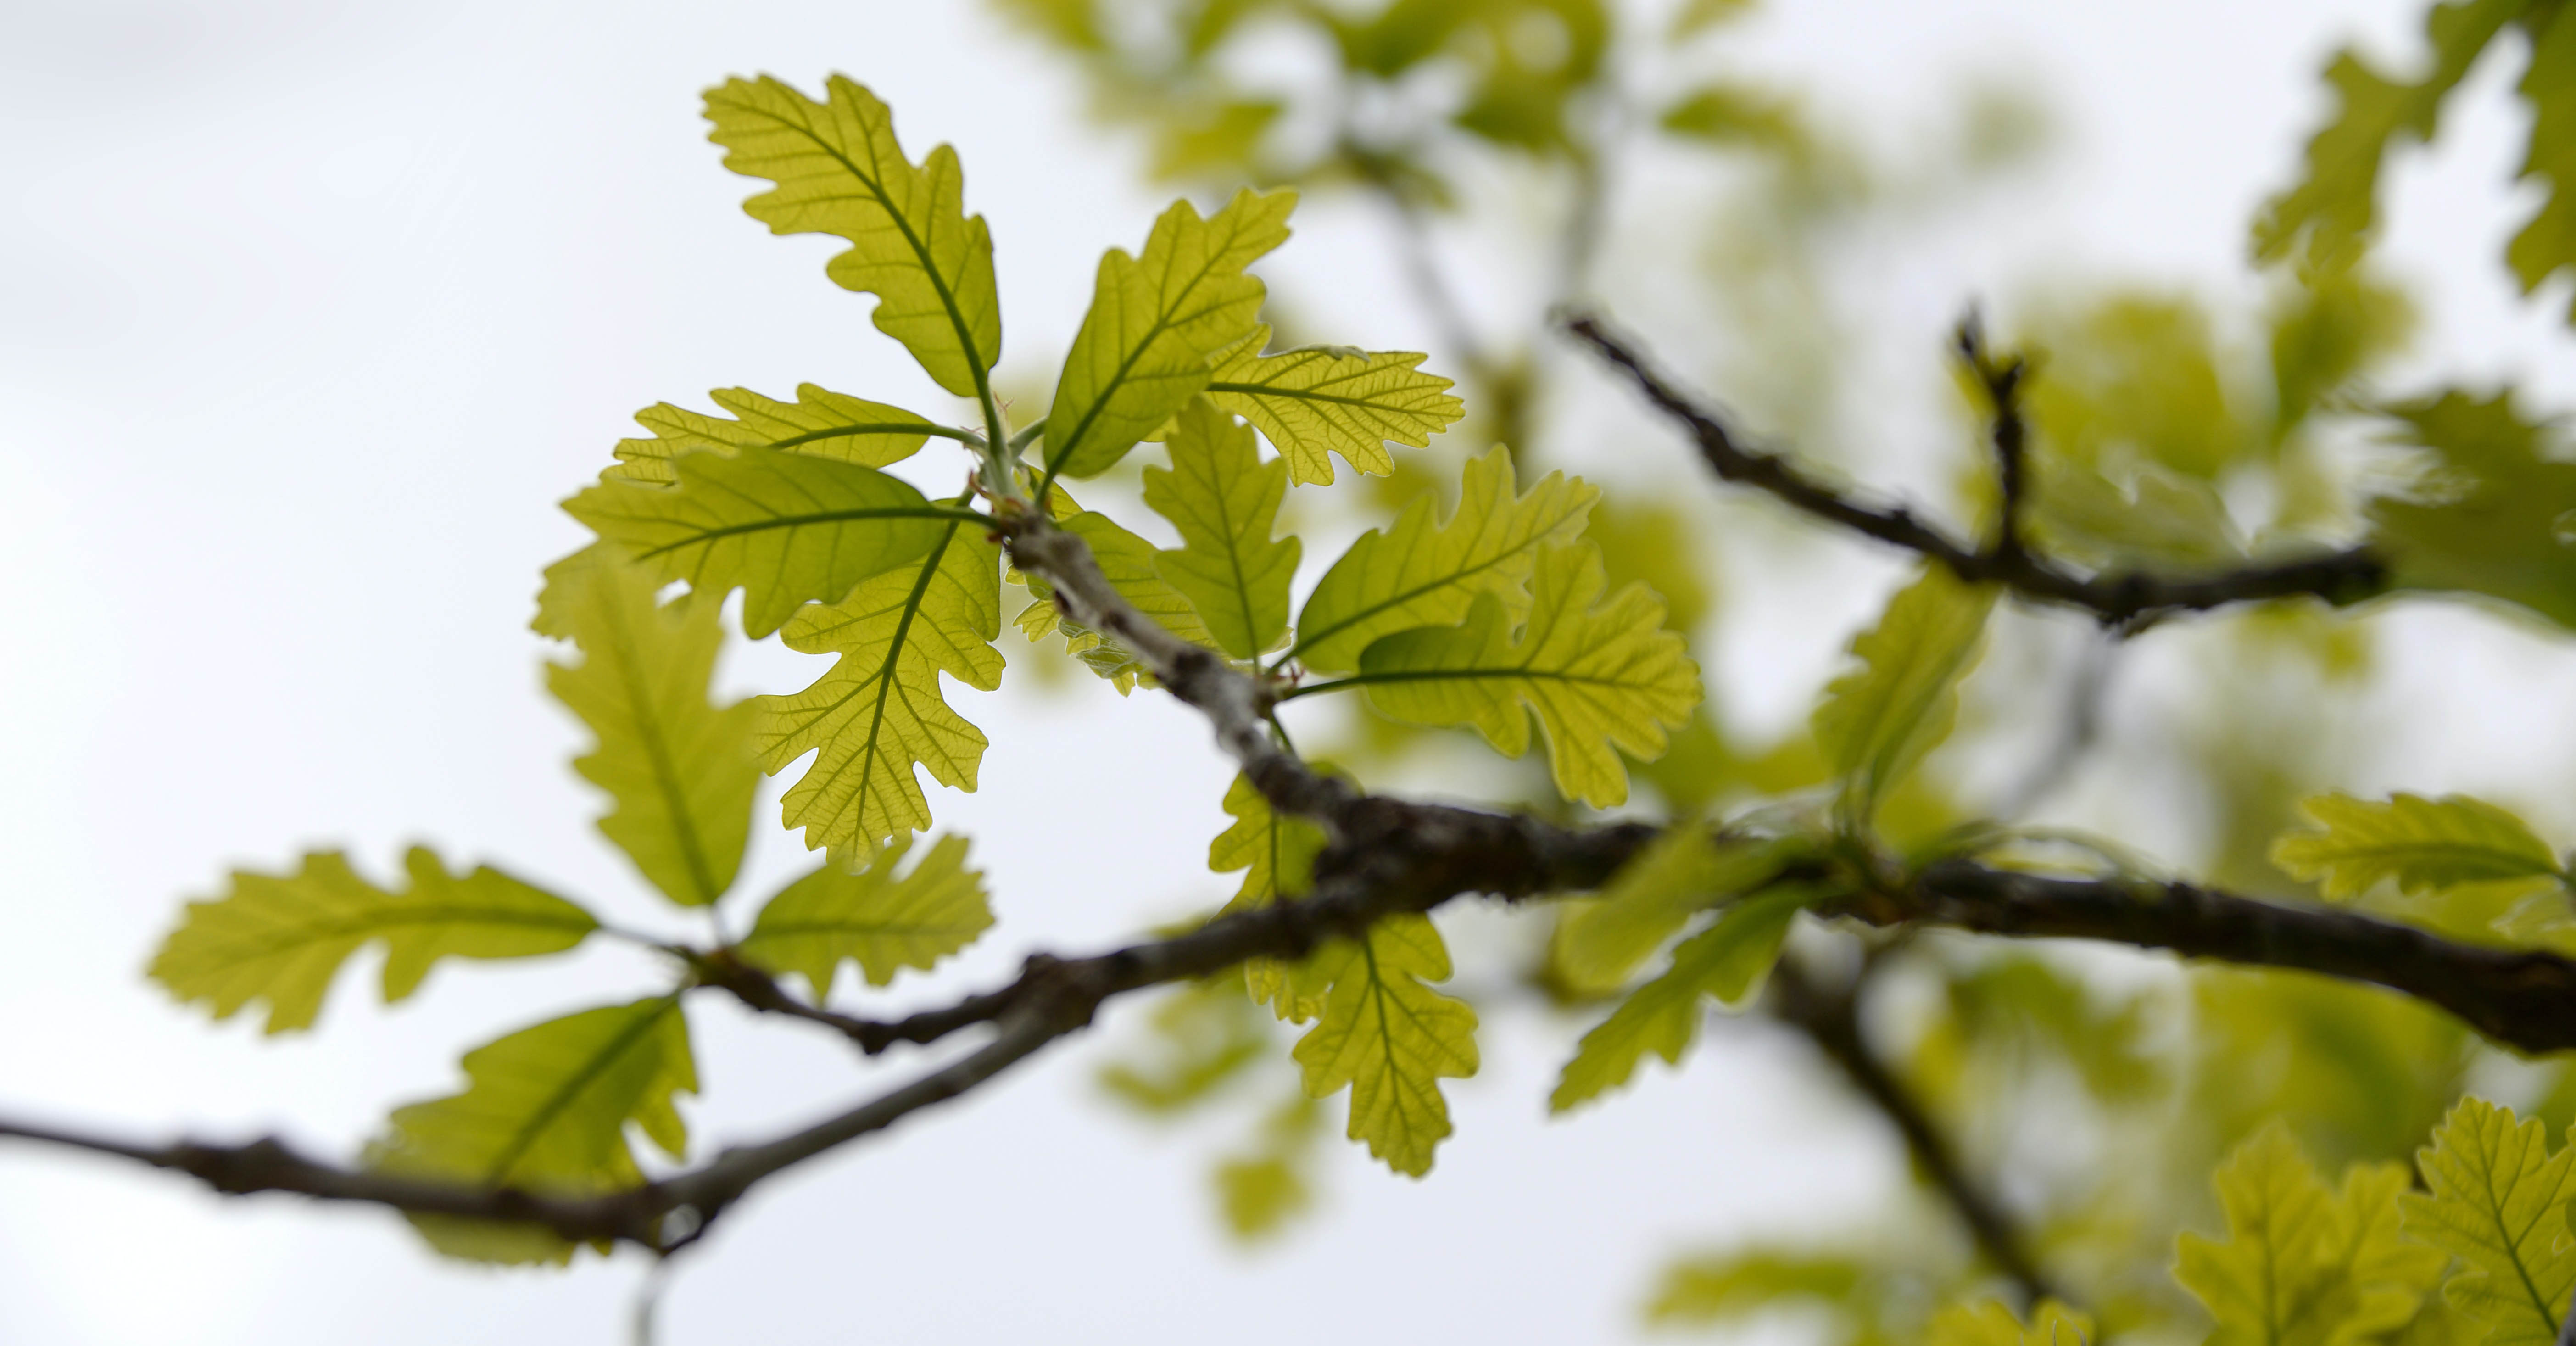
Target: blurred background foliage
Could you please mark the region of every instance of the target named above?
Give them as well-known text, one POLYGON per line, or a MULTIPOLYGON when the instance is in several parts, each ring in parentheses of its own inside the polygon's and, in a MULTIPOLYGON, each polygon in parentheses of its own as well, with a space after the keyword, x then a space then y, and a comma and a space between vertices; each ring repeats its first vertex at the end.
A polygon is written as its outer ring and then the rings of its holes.
MULTIPOLYGON (((1388 475, 1297 494, 1287 526, 1328 533, 1342 492, 1387 509, 1451 479, 1468 451, 1508 442, 1524 473, 1587 469, 1607 492, 1591 523, 1614 581, 1651 585, 1711 671, 1711 700, 1662 760, 1632 764, 1645 814, 1725 813, 1820 786, 1826 769, 1803 720, 1763 727, 1729 708, 1726 649, 1776 633, 1730 621, 1730 598, 1791 577, 1840 541, 1706 482, 1642 480, 1598 429, 1601 377, 1550 336, 1550 309, 1610 296, 1693 382, 1812 465, 1933 484, 1933 507, 1974 526, 1996 507, 1975 379, 1962 368, 1941 462, 1892 464, 1853 443, 1854 407, 1873 396, 1838 268, 1853 236, 1902 240, 2052 151, 2049 115, 2012 87, 1969 87, 1894 138, 1859 136, 1797 91, 1745 69, 1730 46, 1752 0, 1690 0, 1651 16, 1596 0, 992 0, 1019 30, 1075 72, 1092 116, 1136 140, 1147 174, 1209 200, 1246 183, 1364 207, 1404 296, 1317 295, 1274 280, 1273 312, 1407 302, 1437 339, 1427 368, 1458 377, 1470 419, 1388 475), (1681 155, 1685 187, 1650 199, 1623 187, 1628 166, 1681 155)), ((2516 1061, 2411 1000, 2302 976, 2187 967, 2134 954, 1840 929, 1805 921, 1791 942, 1794 974, 1849 997, 1867 1050, 1916 1098, 2061 1292, 2114 1335, 2198 1341, 2209 1321, 2170 1277, 2177 1231, 2216 1227, 2211 1168, 2255 1128, 2281 1117, 2330 1173, 2350 1160, 2405 1159, 2468 1086, 2564 1128, 2576 1113, 2576 1080, 2560 1063, 2516 1061)), ((2193 570, 2442 522, 2365 498, 2407 469, 2392 437, 2507 476, 2573 470, 2548 460, 2547 435, 2501 399, 2404 401, 2382 383, 2415 329, 2415 305, 2371 264, 2367 212, 2344 246, 2266 247, 2259 306, 2231 312, 2184 290, 2032 278, 1986 315, 1996 343, 2030 359, 2034 542, 2085 565, 2193 570)), ((2385 677, 2372 615, 2303 602, 2236 610, 2154 631, 2096 632, 2082 618, 2019 607, 2000 624, 1951 742, 1886 808, 1885 833, 1927 844, 1968 819, 2088 829, 2152 850, 2130 864, 2289 901, 2316 897, 2267 858, 2298 804, 2360 764, 2351 729, 2385 677), (2176 647, 2154 689, 2131 676, 2140 640, 2176 647), (2133 723, 2103 732, 2110 703, 2133 723)), ((1786 1244, 1712 1228, 1709 1247, 1636 1272, 1639 1320, 1674 1329, 1785 1323, 1810 1340, 1858 1345, 1919 1339, 1940 1305, 2003 1285, 1930 1185, 1875 1224, 1786 1244)), ((1234 1138, 1206 1157, 1221 1223, 1256 1243, 1329 1215, 1320 1158, 1332 1121, 1297 1090, 1284 1032, 1232 980, 1174 992, 1100 1073, 1105 1091, 1156 1124, 1187 1116, 1234 1138)), ((1565 813, 1536 762, 1498 763, 1459 736, 1375 719, 1355 704, 1297 745, 1374 786, 1461 792, 1542 812, 1565 813)), ((1587 1021, 1610 988, 1576 986, 1550 960, 1546 911, 1510 917, 1521 977, 1453 988, 1479 1003, 1517 996, 1587 1021)), ((2524 579, 2527 555, 2465 579, 2417 558, 2409 582, 2503 593, 2548 616, 2576 587, 2524 579)), ((2379 892, 2365 905, 2463 938, 2500 940, 2494 905, 2426 904, 2379 892)), ((1802 1035, 1768 998, 1723 1031, 1802 1035)), ((2401 1337, 2439 1340, 2458 1328, 2436 1296, 2401 1337)), ((2478 542, 2408 553, 2475 570, 2478 542)))

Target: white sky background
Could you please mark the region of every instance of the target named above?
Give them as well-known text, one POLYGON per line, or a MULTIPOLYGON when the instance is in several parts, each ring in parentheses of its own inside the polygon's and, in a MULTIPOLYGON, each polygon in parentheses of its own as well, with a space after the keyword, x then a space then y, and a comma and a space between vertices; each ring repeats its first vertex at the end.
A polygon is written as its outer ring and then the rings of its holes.
MULTIPOLYGON (((397 1103, 452 1090, 459 1049, 530 1021, 656 985, 646 960, 600 949, 568 965, 444 966, 411 1004, 375 1007, 370 957, 344 978, 316 1033, 276 1041, 174 1006, 138 972, 184 895, 211 895, 227 866, 286 868, 303 848, 339 845, 380 876, 419 838, 680 933, 591 826, 599 801, 563 764, 584 737, 538 690, 540 643, 522 629, 538 566, 580 539, 552 505, 599 469, 634 408, 737 384, 780 393, 804 379, 934 412, 948 403, 820 272, 828 241, 772 239, 737 208, 760 185, 720 170, 695 94, 729 72, 858 76, 892 103, 911 151, 953 141, 999 248, 1010 371, 1052 361, 1078 321, 1100 248, 1139 241, 1160 199, 1134 186, 1131 157, 1078 124, 1070 85, 968 3, 218 5, 0 0, 0 630, 0 913, 13 955, 0 979, 0 1109, 147 1136, 284 1134, 344 1155, 397 1103)), ((1574 1028, 1489 1013, 1484 1074, 1450 1088, 1460 1129, 1422 1185, 1337 1152, 1324 1218, 1249 1256, 1216 1237, 1202 1168, 1231 1131, 1173 1137, 1104 1108, 1087 1085, 1098 1038, 762 1190, 688 1260, 665 1308, 665 1341, 1001 1341, 1620 1340, 1660 1259, 1685 1247, 1863 1224, 1899 1174, 1894 1141, 1811 1079, 1794 1049, 1753 1029, 1719 1031, 1690 1065, 1564 1123, 1542 1120, 1546 1088, 1574 1028)), ((2056 165, 1889 269, 1887 324, 1913 353, 1890 424, 1940 387, 1932 341, 1965 298, 2074 273, 2241 287, 2244 221, 2313 127, 2323 55, 2350 34, 2409 43, 2418 3, 1879 3, 1780 5, 1738 67, 1776 70, 1861 127, 1929 105, 1972 73, 2025 79, 2062 117, 2056 165)), ((496 1273, 434 1261, 395 1217, 268 1198, 227 1204, 171 1178, 20 1147, 0 1149, 0 1343, 615 1342, 643 1265, 632 1253, 562 1274, 496 1273)), ((1083 687, 960 702, 993 739, 979 795, 933 792, 941 825, 973 835, 1003 922, 982 950, 897 998, 927 1000, 1000 979, 1029 948, 1087 950, 1230 891, 1201 867, 1228 771, 1177 703, 1083 687)), ((2498 98, 2513 61, 2486 66, 2442 156, 2403 175, 2393 244, 2401 267, 2441 288, 2423 368, 2576 389, 2548 311, 2517 307, 2495 259, 2520 210, 2499 191, 2520 127, 2498 98)), ((857 1070, 833 1042, 707 1003, 694 1015, 706 1100, 689 1111, 701 1147, 764 1134, 888 1086, 918 1059, 857 1070)), ((1276 265, 1302 286, 1380 271, 1364 216, 1320 210, 1276 265)), ((1421 315, 1397 303, 1349 307, 1354 344, 1430 345, 1421 315)), ((744 888, 763 891, 803 865, 802 849, 764 821, 744 888)), ((1842 634, 1813 620, 1786 664, 1811 688, 1842 634)), ((801 686, 778 657, 735 655, 727 675, 748 690, 801 686)), ((2526 689, 2564 671, 2563 651, 2506 641, 2526 689)), ((2457 708, 2501 753, 2519 710, 2457 708)), ((1683 460, 1641 419, 1639 449, 1683 460)))

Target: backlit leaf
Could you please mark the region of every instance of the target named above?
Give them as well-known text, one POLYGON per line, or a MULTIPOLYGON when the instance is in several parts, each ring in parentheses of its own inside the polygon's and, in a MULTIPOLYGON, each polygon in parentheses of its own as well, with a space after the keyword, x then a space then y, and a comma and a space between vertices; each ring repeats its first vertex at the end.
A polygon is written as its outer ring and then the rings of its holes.
MULTIPOLYGON (((2518 89, 2534 117, 2521 178, 2546 184, 2542 207, 2508 245, 2507 260, 2528 296, 2563 268, 2576 264, 2576 23, 2564 6, 2549 8, 2530 6, 2523 19, 2534 49, 2518 89)), ((2576 303, 2571 305, 2566 321, 2576 324, 2576 303)))
POLYGON ((2337 54, 2324 76, 2342 100, 2337 115, 2309 142, 2302 178, 2293 188, 2267 202, 2254 225, 2255 252, 2263 261, 2282 257, 2303 240, 2312 258, 2331 263, 2348 259, 2372 232, 2376 210, 2376 188, 2386 153, 2401 131, 2424 143, 2434 138, 2441 104, 2501 28, 2523 5, 2521 0, 2446 0, 2427 11, 2426 26, 2433 54, 2433 67, 2421 81, 2400 82, 2378 72, 2349 48, 2337 54))
POLYGON ((1453 1130, 1438 1079, 1471 1076, 1478 1067, 1475 1011, 1424 984, 1447 979, 1452 969, 1442 938, 1426 917, 1406 913, 1382 919, 1358 940, 1336 940, 1315 955, 1331 984, 1319 1021, 1294 1048, 1308 1095, 1322 1099, 1347 1086, 1350 1090, 1349 1138, 1367 1142, 1371 1152, 1396 1172, 1418 1177, 1430 1171, 1435 1146, 1453 1130))
POLYGON ((1050 473, 1080 479, 1105 470, 1172 417, 1210 378, 1209 358, 1250 333, 1266 292, 1261 281, 1243 273, 1245 267, 1286 240, 1294 193, 1259 194, 1245 189, 1214 217, 1203 220, 1187 201, 1176 202, 1156 223, 1139 258, 1114 248, 1102 257, 1091 307, 1069 351, 1046 422, 1044 460, 1050 473))
POLYGON ((1569 907, 1556 936, 1555 957, 1566 978, 1580 987, 1615 988, 1696 913, 1769 882, 1796 853, 1796 843, 1779 840, 1714 836, 1705 825, 1674 825, 1642 853, 1623 866, 1595 900, 1569 907))
POLYGON ((1463 415, 1464 403, 1447 392, 1453 380, 1418 371, 1425 354, 1406 352, 1366 353, 1339 348, 1303 347, 1270 355, 1260 354, 1271 335, 1268 325, 1256 325, 1246 337, 1214 356, 1206 392, 1220 409, 1245 417, 1277 448, 1298 484, 1330 483, 1335 479, 1330 454, 1339 453, 1357 472, 1383 476, 1394 469, 1387 442, 1421 448, 1463 415))
POLYGON ((1959 684, 1976 660, 1985 623, 1996 597, 1993 587, 1965 585, 1943 568, 1930 565, 1916 582, 1893 597, 1876 626, 1854 638, 1849 650, 1859 663, 1833 680, 1813 717, 1813 730, 1841 786, 1837 809, 1846 826, 1866 827, 1882 798, 1953 728, 1959 684))
POLYGON ((679 484, 665 487, 612 480, 600 482, 566 501, 563 508, 603 537, 622 544, 661 581, 684 580, 712 603, 735 587, 745 588, 743 623, 746 634, 758 639, 774 632, 802 603, 841 601, 859 581, 920 557, 938 543, 951 523, 970 514, 961 506, 930 503, 911 485, 873 469, 790 452, 745 450, 733 456, 698 451, 673 460, 679 484))
POLYGON ((703 450, 728 454, 752 447, 785 450, 880 468, 912 455, 939 426, 900 408, 828 391, 810 383, 799 385, 797 403, 780 402, 742 388, 713 390, 711 398, 735 419, 707 415, 665 402, 638 412, 634 418, 655 437, 622 439, 614 449, 618 462, 607 475, 661 484, 676 482, 670 461, 686 451, 703 450))
POLYGON ((2436 454, 2434 468, 2413 499, 2382 498, 2370 506, 2379 542, 2393 552, 2396 584, 2408 588, 2467 591, 2517 603, 2566 627, 2576 628, 2576 522, 2576 465, 2543 453, 2556 447, 2536 424, 2517 416, 2506 393, 2481 400, 2455 390, 2390 410, 2407 428, 2406 442, 2425 446, 2436 454))
POLYGON ((1566 798, 1605 808, 1625 801, 1628 781, 1618 751, 1643 759, 1657 757, 1700 700, 1699 674, 1679 636, 1663 628, 1661 600, 1634 584, 1603 599, 1605 583, 1598 552, 1588 544, 1546 546, 1538 557, 1528 619, 1515 631, 1497 594, 1477 594, 1462 625, 1397 632, 1367 647, 1358 676, 1375 708, 1399 721, 1435 726, 1473 725, 1504 755, 1518 757, 1530 747, 1529 714, 1535 712, 1546 734, 1555 784, 1566 798))
POLYGON ((2346 1174, 2341 1193, 2329 1190, 2283 1124, 2275 1121, 2232 1153, 2213 1178, 2229 1227, 2225 1242, 2186 1232, 2179 1239, 2176 1278, 2202 1301, 2219 1324, 2209 1346, 2341 1346, 2374 1340, 2409 1321, 2448 1263, 2444 1253, 2399 1239, 2396 1195, 2408 1185, 2408 1172, 2397 1164, 2354 1165, 2346 1174))
POLYGON ((1475 596, 1489 592, 1501 599, 1506 616, 1516 620, 1528 611, 1528 584, 1541 546, 1578 539, 1599 490, 1553 472, 1525 493, 1517 493, 1509 450, 1499 445, 1465 464, 1459 503, 1449 517, 1434 526, 1435 499, 1428 493, 1416 497, 1389 527, 1363 534, 1326 572, 1298 614, 1297 637, 1288 657, 1319 673, 1356 670, 1366 646, 1383 635, 1416 627, 1453 625, 1464 619, 1475 596))
POLYGON ((2576 1241, 2566 1217, 2570 1196, 2576 1196, 2576 1151, 2551 1153, 2540 1121, 2517 1122, 2512 1112, 2474 1097, 2462 1099, 2434 1132, 2432 1144, 2417 1152, 2417 1167, 2430 1194, 2408 1192, 2400 1197, 2404 1233, 2460 1258, 2466 1267, 2447 1281, 2444 1293, 2454 1307, 2491 1325, 2488 1346, 2548 1346, 2555 1341, 2576 1282, 2576 1241))
POLYGON ((811 751, 815 761, 781 801, 784 826, 804 829, 808 848, 830 848, 845 858, 902 833, 929 828, 932 816, 914 768, 924 766, 944 785, 972 792, 987 738, 946 704, 938 680, 942 672, 982 691, 998 688, 1005 662, 990 643, 999 632, 998 554, 976 527, 946 523, 927 552, 865 580, 843 602, 803 606, 786 624, 781 639, 804 653, 839 655, 831 669, 803 692, 761 697, 754 743, 760 766, 774 775, 811 751))
MULTIPOLYGON (((630 1121, 672 1158, 684 1157, 688 1132, 674 1105, 675 1093, 698 1091, 687 1026, 676 995, 586 1011, 536 1024, 466 1053, 462 1064, 470 1084, 463 1093, 396 1109, 387 1138, 369 1149, 369 1165, 383 1172, 564 1196, 582 1196, 632 1187, 642 1182, 625 1131, 630 1121)), ((454 1256, 505 1262, 568 1261, 573 1245, 542 1227, 417 1215, 412 1221, 438 1250, 454 1256)))
POLYGON ((1173 523, 1185 546, 1157 554, 1157 572, 1191 603, 1217 648, 1239 659, 1251 659, 1269 650, 1287 632, 1289 591, 1300 554, 1298 539, 1271 540, 1287 481, 1287 465, 1259 460, 1252 432, 1204 398, 1194 398, 1183 409, 1167 442, 1173 468, 1146 468, 1143 493, 1148 506, 1173 523))
POLYGON ((2100 1340, 2091 1318, 2051 1298, 2038 1303, 2026 1327, 2005 1304, 1989 1299, 1975 1306, 1951 1305, 1935 1315, 1923 1338, 1925 1346, 2085 1346, 2100 1340))
POLYGON ((310 1027, 342 963, 370 941, 383 940, 387 949, 381 984, 386 1004, 409 997, 440 957, 518 958, 570 949, 598 925, 584 909, 485 866, 456 878, 427 847, 414 847, 405 858, 410 886, 398 894, 357 876, 340 852, 309 852, 295 873, 278 876, 235 870, 229 891, 214 901, 188 903, 181 925, 167 937, 147 972, 183 1002, 206 1001, 215 1019, 228 1018, 254 998, 266 1001, 268 1034, 310 1027))
POLYGON ((742 957, 769 970, 803 975, 817 1001, 828 997, 836 971, 844 960, 857 961, 869 985, 887 985, 901 968, 930 969, 942 958, 970 944, 994 922, 980 872, 966 868, 968 840, 954 834, 943 837, 903 875, 895 870, 911 845, 908 835, 879 852, 857 873, 836 859, 786 886, 764 906, 751 931, 736 947, 742 957))
POLYGON ((964 398, 978 395, 1001 352, 1001 329, 989 232, 983 219, 962 212, 962 175, 954 150, 942 144, 917 168, 905 158, 893 132, 891 113, 867 88, 837 74, 827 81, 827 103, 818 104, 776 78, 734 79, 706 94, 706 116, 715 126, 709 138, 728 149, 724 164, 735 172, 774 180, 777 188, 746 200, 744 210, 779 234, 823 232, 847 239, 853 246, 830 260, 826 274, 844 288, 880 296, 874 319, 879 329, 902 342, 941 387, 964 398))
MULTIPOLYGON (((1209 869, 1217 873, 1245 870, 1244 882, 1224 910, 1231 911, 1267 906, 1284 899, 1303 895, 1311 886, 1312 863, 1328 841, 1321 828, 1307 819, 1277 814, 1248 778, 1238 773, 1228 790, 1222 806, 1236 821, 1210 843, 1209 869)), ((1243 965, 1252 999, 1272 1006, 1279 1018, 1301 1023, 1320 1015, 1330 980, 1315 957, 1302 960, 1250 959, 1243 965)))
POLYGON ((667 608, 656 605, 656 582, 634 565, 595 565, 579 572, 564 623, 583 655, 579 664, 549 664, 548 689, 592 729, 598 746, 573 764, 582 776, 609 793, 615 806, 598 824, 662 893, 684 906, 712 904, 728 890, 739 870, 758 774, 750 738, 757 713, 748 700, 717 708, 708 702, 709 683, 722 641, 719 610, 714 602, 684 600, 667 608))
POLYGON ((2335 793, 2309 798, 2300 807, 2322 829, 2287 832, 2273 843, 2272 860, 2294 878, 2318 883, 2323 896, 2334 901, 2353 901, 2386 879, 2411 896, 2427 894, 2462 885, 2560 875, 2560 867, 2547 846, 2515 815, 2490 803, 2459 795, 2431 799, 2399 792, 2382 804, 2335 793))
POLYGON ((1563 1112, 1627 1082, 1649 1050, 1676 1065, 1696 1034, 1705 995, 1732 1006, 1748 996, 1776 961, 1797 911, 1814 897, 1807 891, 1784 891, 1747 898, 1723 910, 1714 924, 1676 947, 1669 969, 1632 992, 1608 1018, 1587 1033, 1564 1068, 1550 1099, 1551 1112, 1563 1112))

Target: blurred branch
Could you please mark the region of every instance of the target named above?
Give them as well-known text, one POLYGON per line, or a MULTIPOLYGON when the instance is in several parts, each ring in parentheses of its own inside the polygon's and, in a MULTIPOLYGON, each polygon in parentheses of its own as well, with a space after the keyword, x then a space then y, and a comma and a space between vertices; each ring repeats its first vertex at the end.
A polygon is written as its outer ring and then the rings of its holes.
POLYGON ((1635 343, 1592 315, 1573 315, 1563 325, 1629 376, 1657 408, 1690 429, 1708 466, 1723 480, 1756 488, 1817 519, 1926 557, 1971 583, 1999 583, 2031 599, 2084 609, 2105 625, 2133 625, 2167 612, 2204 610, 2229 604, 2304 595, 2343 605, 2375 596, 2389 585, 2386 563, 2367 546, 2199 576, 2168 576, 2132 571, 2081 576, 2020 547, 1972 549, 1917 519, 1908 506, 1872 507, 1802 471, 1781 455, 1745 448, 1713 409, 1678 390, 1652 367, 1635 343))
POLYGON ((2019 523, 2026 501, 2026 428, 2020 405, 2020 390, 2027 366, 2019 354, 1995 355, 1986 345, 1980 317, 1972 307, 1954 333, 1957 353, 1980 383, 1993 416, 1991 440, 1995 453, 1999 496, 1996 533, 1988 552, 1997 557, 2019 556, 2024 552, 2019 523))
POLYGON ((1772 971, 1766 1005, 1776 1019, 1800 1031, 1899 1132, 1913 1161, 1967 1228, 1983 1256, 2017 1285, 2025 1311, 2045 1298, 2062 1298, 2032 1258, 2012 1220, 1964 1170, 1947 1138, 1920 1103, 1868 1045, 1859 1026, 1857 1004, 1867 969, 1834 987, 1820 984, 1794 952, 1784 955, 1772 971))
POLYGON ((1994 816, 2007 821, 2018 820, 2054 791, 2070 776, 2100 737, 2104 705, 2111 677, 2123 647, 2114 633, 2092 632, 2080 653, 2057 728, 2041 755, 2021 778, 2003 792, 1994 816))

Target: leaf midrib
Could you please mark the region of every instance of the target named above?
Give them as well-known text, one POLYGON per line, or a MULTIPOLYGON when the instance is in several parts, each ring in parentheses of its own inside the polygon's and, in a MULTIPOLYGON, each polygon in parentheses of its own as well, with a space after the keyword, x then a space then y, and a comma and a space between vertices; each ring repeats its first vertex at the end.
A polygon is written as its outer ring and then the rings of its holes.
MULTIPOLYGON (((572 1100, 608 1069, 609 1064, 623 1055, 640 1037, 657 1028, 662 1018, 678 1006, 677 996, 662 996, 659 1007, 637 1019, 613 1038, 606 1048, 593 1056, 542 1104, 519 1129, 488 1170, 484 1182, 499 1185, 546 1129, 570 1106, 572 1100)), ((621 1129, 626 1117, 617 1118, 621 1129)))

